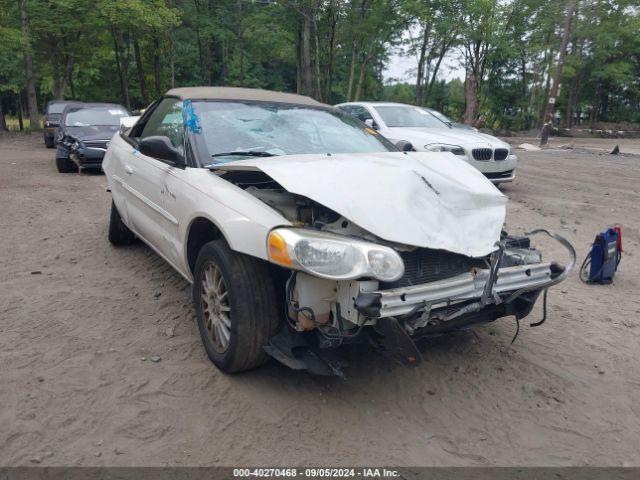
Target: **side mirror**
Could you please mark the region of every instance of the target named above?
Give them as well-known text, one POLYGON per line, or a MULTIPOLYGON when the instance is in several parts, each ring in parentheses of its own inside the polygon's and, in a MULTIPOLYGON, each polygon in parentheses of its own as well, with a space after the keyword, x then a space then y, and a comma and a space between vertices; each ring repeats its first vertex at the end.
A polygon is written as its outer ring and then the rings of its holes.
POLYGON ((403 140, 399 140, 395 145, 399 150, 404 152, 411 151, 415 151, 412 144, 410 142, 403 140))
POLYGON ((378 130, 379 128, 375 121, 371 118, 367 119, 364 122, 367 126, 375 130, 378 130))
POLYGON ((138 150, 143 154, 157 159, 166 161, 178 168, 184 168, 185 164, 183 157, 179 150, 173 146, 169 138, 165 136, 150 136, 141 140, 138 145, 138 150))

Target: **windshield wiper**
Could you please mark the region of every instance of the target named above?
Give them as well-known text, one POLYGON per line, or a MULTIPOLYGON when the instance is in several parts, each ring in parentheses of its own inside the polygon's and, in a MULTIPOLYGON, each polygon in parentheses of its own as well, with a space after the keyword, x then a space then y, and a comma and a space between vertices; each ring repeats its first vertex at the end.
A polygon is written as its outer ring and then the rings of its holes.
POLYGON ((271 157, 276 155, 267 152, 257 151, 235 151, 231 152, 216 153, 211 155, 211 157, 230 156, 240 156, 263 157, 271 157))

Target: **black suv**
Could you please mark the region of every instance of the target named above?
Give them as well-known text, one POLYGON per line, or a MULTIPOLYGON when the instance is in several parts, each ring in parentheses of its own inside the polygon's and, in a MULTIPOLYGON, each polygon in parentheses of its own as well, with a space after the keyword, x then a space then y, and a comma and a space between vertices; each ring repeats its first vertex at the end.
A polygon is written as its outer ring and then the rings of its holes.
POLYGON ((47 103, 45 111, 44 122, 44 143, 47 148, 53 148, 55 145, 55 136, 58 125, 59 127, 60 118, 66 106, 77 102, 61 100, 54 100, 47 103))
POLYGON ((78 103, 69 105, 64 109, 56 135, 57 146, 56 157, 56 164, 59 172, 64 173, 86 168, 100 168, 109 142, 112 137, 120 128, 120 118, 132 115, 123 105, 107 103, 78 103))

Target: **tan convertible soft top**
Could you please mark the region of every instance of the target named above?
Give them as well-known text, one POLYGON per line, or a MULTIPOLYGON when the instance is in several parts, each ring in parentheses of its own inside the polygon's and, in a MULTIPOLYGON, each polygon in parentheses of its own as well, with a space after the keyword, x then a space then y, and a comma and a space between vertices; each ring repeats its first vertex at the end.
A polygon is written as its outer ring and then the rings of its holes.
POLYGON ((273 102, 282 103, 324 107, 328 106, 317 101, 309 97, 295 94, 258 89, 227 87, 185 87, 183 88, 175 88, 168 91, 166 95, 178 97, 182 99, 201 100, 237 100, 273 102))

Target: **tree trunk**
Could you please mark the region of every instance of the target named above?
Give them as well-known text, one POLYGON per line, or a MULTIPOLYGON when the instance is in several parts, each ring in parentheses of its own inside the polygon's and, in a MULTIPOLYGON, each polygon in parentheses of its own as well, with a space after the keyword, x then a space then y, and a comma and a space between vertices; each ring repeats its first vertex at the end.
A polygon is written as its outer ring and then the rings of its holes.
POLYGON ((415 90, 416 90, 416 94, 415 99, 416 105, 423 105, 424 93, 423 85, 424 75, 424 68, 426 57, 426 49, 428 42, 430 34, 430 24, 428 24, 424 27, 417 68, 417 74, 415 90))
POLYGON ((60 82, 61 75, 60 72, 60 52, 58 48, 58 43, 52 34, 47 34, 47 44, 50 49, 48 56, 51 64, 52 70, 53 91, 52 91, 54 99, 64 99, 61 93, 60 82))
MULTIPOLYGON (((169 52, 170 74, 170 88, 175 88, 175 48, 174 27, 172 27, 169 32, 169 52)), ((167 5, 170 9, 174 7, 174 0, 167 0, 167 5)))
POLYGON ((61 93, 60 91, 61 96, 60 98, 64 99, 65 95, 66 87, 72 77, 73 70, 75 62, 75 58, 70 55, 66 55, 65 60, 64 77, 61 82, 61 93))
POLYGON ((239 78, 240 82, 240 86, 244 86, 245 78, 245 74, 244 59, 245 55, 244 48, 244 32, 243 15, 242 0, 238 0, 238 34, 237 39, 238 43, 238 47, 240 54, 240 58, 239 67, 240 73, 239 78))
MULTIPOLYGON (((545 94, 544 101, 541 107, 538 119, 538 126, 541 127, 544 123, 544 118, 548 100, 551 82, 551 72, 549 71, 547 75, 546 81, 544 89, 545 94)), ((550 55, 550 59, 554 56, 550 55)), ((550 64, 547 68, 550 69, 550 64)))
POLYGON ((22 92, 20 91, 17 96, 17 111, 19 127, 19 131, 24 131, 23 112, 22 92))
POLYGON ((443 44, 440 51, 437 62, 432 72, 430 81, 428 82, 426 94, 423 99, 426 104, 430 98, 436 78, 438 72, 444 57, 449 47, 443 40, 443 44))
POLYGON ((325 99, 328 104, 332 104, 332 86, 334 61, 335 39, 337 20, 337 16, 334 10, 335 7, 334 0, 330 0, 330 6, 331 16, 330 31, 329 50, 326 82, 325 87, 325 99))
POLYGON ((361 64, 358 81, 354 97, 354 101, 359 101, 364 86, 364 82, 366 77, 366 70, 369 62, 371 58, 371 55, 364 55, 363 53, 363 58, 361 64))
POLYGON ((320 52, 319 41, 316 21, 313 22, 314 30, 315 56, 315 65, 316 87, 316 93, 313 97, 322 102, 321 72, 320 74, 320 52))
POLYGON ((141 93, 142 98, 145 106, 148 105, 149 101, 144 74, 144 70, 140 51, 139 42, 137 34, 134 34, 133 37, 134 55, 136 64, 137 75, 141 93))
POLYGON ((196 29, 196 36, 198 51, 200 70, 200 80, 204 86, 206 84, 207 70, 206 60, 205 62, 202 40, 198 29, 196 29))
POLYGON ((476 122, 479 107, 478 96, 478 79, 475 72, 468 75, 467 76, 465 84, 465 93, 466 107, 464 117, 464 123, 468 125, 472 125, 476 122))
POLYGON ((302 37, 302 65, 305 94, 311 96, 313 92, 313 85, 311 59, 311 44, 310 46, 311 38, 311 23, 309 18, 306 14, 304 17, 302 37))
POLYGON ((123 58, 124 54, 122 47, 122 34, 116 27, 112 27, 111 29, 114 42, 114 48, 117 70, 117 72, 119 79, 122 101, 127 109, 130 109, 130 103, 128 87, 128 82, 126 64, 123 58))
MULTIPOLYGON (((200 73, 200 80, 203 85, 209 85, 210 73, 210 68, 208 60, 208 54, 206 46, 207 41, 203 38, 200 26, 196 23, 195 31, 196 33, 196 42, 198 50, 200 73)), ((198 0, 194 0, 195 9, 197 18, 207 16, 201 11, 202 7, 198 0)))
POLYGON ((3 108, 3 100, 1 96, 0 97, 0 131, 8 131, 7 125, 3 108))
MULTIPOLYGON (((62 52, 58 49, 57 45, 54 46, 51 58, 53 69, 53 95, 55 99, 61 100, 65 98, 66 87, 69 81, 74 66, 75 58, 68 53, 68 42, 67 37, 63 37, 62 42, 62 52)), ((71 41, 76 43, 79 42, 81 35, 79 31, 71 41)), ((50 43, 55 44, 57 40, 50 35, 50 43)))
POLYGON ((220 78, 220 82, 223 86, 227 85, 228 78, 229 72, 228 66, 229 60, 229 47, 227 39, 222 39, 222 65, 220 78))
POLYGON ((594 98, 595 99, 590 113, 589 124, 590 128, 593 128, 594 124, 598 121, 601 94, 602 86, 602 82, 598 81, 594 98))
POLYGON ((170 87, 175 89, 175 41, 172 33, 170 36, 170 87))
POLYGON ((68 80, 69 86, 70 88, 71 98, 76 98, 74 81, 73 80, 73 69, 72 67, 69 71, 68 80))
POLYGON ((23 52, 25 69, 25 75, 30 125, 31 130, 39 129, 39 115, 37 105, 36 86, 36 82, 33 64, 33 57, 31 49, 31 42, 26 0, 20 0, 21 29, 25 44, 23 52))
MULTIPOLYGON (((563 124, 565 128, 571 128, 573 121, 573 110, 574 96, 575 90, 573 89, 567 93, 567 101, 565 109, 565 114, 563 120, 563 124)), ((577 75, 573 80, 574 89, 577 81, 577 75)))
POLYGON ((558 62, 551 90, 548 98, 543 121, 545 123, 552 123, 554 114, 557 97, 559 89, 559 85, 564 65, 567 47, 570 38, 574 13, 576 6, 577 0, 574 0, 569 6, 565 24, 558 62))
POLYGON ((161 75, 160 52, 160 43, 159 39, 156 35, 154 38, 154 53, 153 57, 154 73, 154 87, 156 96, 159 97, 162 95, 161 75))
POLYGON ((352 99, 352 91, 354 78, 355 74, 356 52, 356 44, 354 39, 352 46, 351 58, 348 82, 347 98, 346 99, 349 103, 352 99))
POLYGON ((302 74, 302 33, 300 27, 298 26, 296 34, 296 94, 302 94, 303 85, 302 74))

